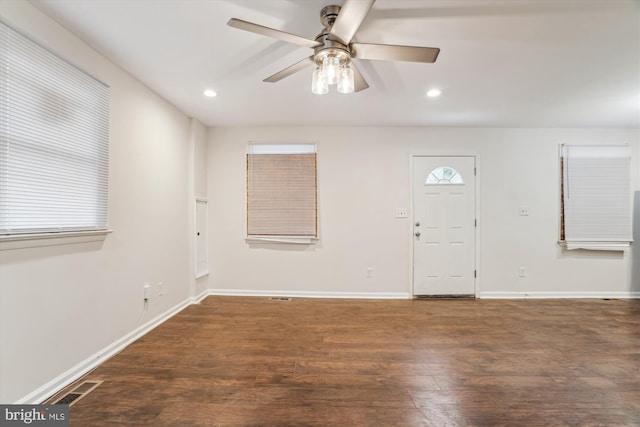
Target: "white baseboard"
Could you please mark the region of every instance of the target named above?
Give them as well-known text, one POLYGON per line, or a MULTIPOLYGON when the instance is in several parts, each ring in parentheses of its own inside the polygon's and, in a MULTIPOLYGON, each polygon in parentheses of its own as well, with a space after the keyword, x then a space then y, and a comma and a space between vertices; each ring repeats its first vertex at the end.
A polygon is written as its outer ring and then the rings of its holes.
POLYGON ((208 295, 227 296, 260 296, 267 297, 271 296, 286 297, 310 298, 363 299, 410 299, 413 297, 408 293, 367 292, 322 292, 300 291, 254 290, 225 289, 208 289, 208 295))
POLYGON ((581 298, 586 299, 636 299, 640 298, 640 292, 608 292, 604 291, 602 292, 480 292, 478 298, 495 299, 577 299, 581 298))
POLYGON ((195 304, 198 304, 208 296, 210 295, 210 290, 205 290, 198 295, 192 298, 193 302, 191 303, 195 304))
MULTIPOLYGON (((128 334, 74 366, 67 371, 48 382, 34 391, 14 402, 16 404, 39 404, 62 390, 107 360, 120 352, 126 347, 188 306, 199 301, 195 298, 188 298, 188 299, 171 308, 164 313, 137 328, 128 334)), ((203 298, 207 296, 206 292, 203 298)))

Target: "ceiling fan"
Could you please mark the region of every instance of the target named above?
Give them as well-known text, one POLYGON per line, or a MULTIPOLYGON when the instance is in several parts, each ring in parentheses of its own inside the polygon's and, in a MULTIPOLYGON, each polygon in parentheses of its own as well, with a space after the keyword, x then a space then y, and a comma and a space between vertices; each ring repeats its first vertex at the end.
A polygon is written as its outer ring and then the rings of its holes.
POLYGON ((309 66, 316 65, 312 81, 312 92, 319 94, 328 93, 328 85, 337 84, 338 92, 345 93, 358 92, 370 87, 351 59, 405 61, 429 63, 435 62, 440 50, 439 48, 395 45, 375 44, 352 42, 354 36, 375 0, 346 0, 343 6, 331 5, 324 7, 320 13, 320 20, 324 27, 314 40, 235 18, 230 19, 227 24, 232 27, 270 37, 301 46, 313 48, 314 54, 268 77, 263 81, 273 83, 281 80, 309 66))

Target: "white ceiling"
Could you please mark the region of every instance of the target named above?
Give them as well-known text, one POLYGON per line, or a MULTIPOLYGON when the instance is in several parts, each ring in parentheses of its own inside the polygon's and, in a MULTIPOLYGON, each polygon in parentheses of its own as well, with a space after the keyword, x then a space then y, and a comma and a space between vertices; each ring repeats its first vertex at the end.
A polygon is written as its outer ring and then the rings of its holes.
POLYGON ((319 11, 328 4, 343 4, 344 0, 30 0, 36 6, 188 114, 211 126, 266 125, 338 125, 552 127, 636 127, 640 126, 640 0, 377 0, 361 26, 353 41, 438 47, 442 50, 435 64, 376 61, 358 61, 358 66, 371 87, 361 93, 314 95, 310 90, 312 67, 276 83, 263 83, 262 79, 312 54, 312 50, 229 27, 225 24, 232 16, 313 39, 320 30, 319 11), (426 98, 425 92, 434 86, 444 91, 439 98, 426 98), (219 94, 215 99, 202 96, 204 88, 214 88, 219 94))

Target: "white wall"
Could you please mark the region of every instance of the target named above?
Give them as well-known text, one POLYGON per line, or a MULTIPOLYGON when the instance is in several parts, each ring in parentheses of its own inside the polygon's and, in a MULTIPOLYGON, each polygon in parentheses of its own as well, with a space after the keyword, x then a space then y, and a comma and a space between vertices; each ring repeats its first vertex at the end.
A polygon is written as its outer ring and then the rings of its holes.
MULTIPOLYGON (((2 20, 111 86, 109 216, 109 226, 114 230, 104 242, 2 251, 0 256, 0 402, 9 403, 46 391, 47 384, 59 378, 149 321, 191 298, 193 269, 188 260, 193 240, 189 233, 193 217, 189 215, 195 189, 189 170, 193 170, 194 144, 203 144, 205 132, 200 124, 199 135, 190 139, 190 121, 188 117, 100 55, 25 1, 2 1, 2 20), (153 286, 149 306, 144 308, 142 286, 146 281, 153 286), (166 294, 158 298, 156 285, 163 281, 166 294)), ((197 191, 203 191, 201 182, 197 191)))
POLYGON ((480 237, 480 295, 520 295, 525 292, 557 292, 560 296, 589 291, 602 294, 640 292, 636 264, 632 286, 630 254, 565 253, 557 247, 558 176, 557 151, 558 143, 633 143, 634 191, 640 191, 638 130, 559 130, 382 128, 223 128, 210 130, 207 144, 203 128, 23 0, 4 0, 0 9, 2 19, 111 86, 109 223, 114 232, 103 242, 0 251, 0 403, 30 400, 60 386, 67 374, 149 322, 210 288, 235 292, 263 290, 389 296, 411 293, 410 267, 411 239, 409 220, 394 218, 395 208, 410 207, 409 153, 436 154, 476 153, 479 157, 480 237), (320 242, 312 247, 285 245, 246 245, 245 240, 245 150, 249 140, 275 142, 317 142, 319 154, 320 242), (194 197, 206 197, 209 202, 210 277, 194 280, 194 197), (153 285, 149 306, 145 308, 142 299, 143 283, 153 285), (524 219, 517 214, 519 205, 529 205, 530 216, 524 219), (527 278, 517 278, 518 266, 527 266, 527 278), (166 294, 159 298, 157 283, 164 282, 166 294), (373 278, 366 279, 366 268, 374 267, 373 278))
POLYGON ((568 252, 558 247, 559 176, 558 145, 562 143, 631 143, 633 148, 632 189, 638 190, 639 129, 496 129, 444 128, 272 127, 268 128, 220 128, 209 130, 208 159, 210 212, 210 287, 220 292, 257 292, 274 290, 302 293, 401 295, 411 293, 411 220, 394 218, 396 208, 410 207, 410 154, 477 154, 479 161, 479 296, 584 296, 588 295, 629 296, 632 289, 630 253, 568 252), (248 141, 279 142, 318 142, 318 158, 320 239, 317 245, 303 246, 276 244, 250 245, 245 242, 245 154, 248 141), (519 217, 519 206, 529 206, 529 217, 519 217), (517 277, 519 266, 526 267, 526 278, 517 277), (366 278, 367 267, 374 267, 373 278, 366 278))

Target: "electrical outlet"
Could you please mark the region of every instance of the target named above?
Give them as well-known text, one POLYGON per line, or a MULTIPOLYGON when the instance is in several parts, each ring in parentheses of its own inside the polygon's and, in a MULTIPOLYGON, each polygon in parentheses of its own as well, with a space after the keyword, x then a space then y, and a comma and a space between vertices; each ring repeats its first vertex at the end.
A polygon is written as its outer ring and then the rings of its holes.
POLYGON ((373 268, 368 266, 367 271, 366 277, 368 278, 372 278, 373 272, 373 268))
POLYGON ((520 209, 520 216, 528 216, 529 214, 528 207, 526 206, 521 206, 520 209))
POLYGON ((525 267, 519 267, 519 277, 525 277, 525 267))
POLYGON ((157 286, 157 288, 158 296, 162 296, 165 295, 165 289, 164 284, 163 282, 159 282, 157 286))

